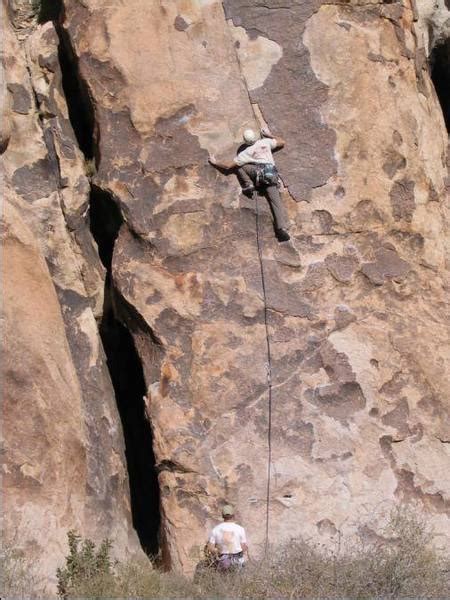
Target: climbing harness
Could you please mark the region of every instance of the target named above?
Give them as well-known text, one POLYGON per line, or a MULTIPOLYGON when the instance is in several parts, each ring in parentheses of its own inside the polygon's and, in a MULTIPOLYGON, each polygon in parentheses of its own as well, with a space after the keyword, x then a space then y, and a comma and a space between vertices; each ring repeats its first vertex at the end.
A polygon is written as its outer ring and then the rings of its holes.
POLYGON ((256 175, 256 188, 270 186, 278 184, 279 176, 278 170, 275 165, 268 163, 259 166, 256 175))
POLYGON ((244 555, 242 551, 234 554, 222 554, 218 557, 216 565, 216 569, 220 572, 224 572, 235 571, 241 569, 244 563, 244 555))
POLYGON ((268 452, 267 473, 266 498, 266 509, 264 553, 267 554, 269 543, 270 513, 270 498, 271 486, 272 464, 272 371, 271 348, 268 320, 268 312, 266 286, 261 243, 259 223, 259 216, 258 193, 255 189, 253 193, 253 197, 255 201, 256 229, 256 237, 258 256, 260 267, 261 278, 264 308, 264 320, 266 341, 267 355, 266 369, 267 373, 268 403, 268 420, 267 443, 268 452))

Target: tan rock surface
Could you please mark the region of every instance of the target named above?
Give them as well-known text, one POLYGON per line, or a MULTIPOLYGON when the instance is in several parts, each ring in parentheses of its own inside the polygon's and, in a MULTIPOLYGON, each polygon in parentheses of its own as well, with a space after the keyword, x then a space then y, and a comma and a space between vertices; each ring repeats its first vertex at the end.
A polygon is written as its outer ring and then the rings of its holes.
POLYGON ((279 7, 231 0, 220 2, 168 1, 144 5, 138 0, 122 5, 94 0, 84 5, 66 0, 66 27, 93 100, 99 131, 99 169, 95 184, 110 192, 127 219, 116 244, 112 269, 115 286, 146 324, 133 333, 144 365, 162 497, 163 531, 170 563, 192 570, 207 532, 225 499, 237 504, 257 555, 265 540, 268 413, 266 377, 267 357, 260 272, 256 249, 254 205, 242 197, 233 175, 226 178, 206 165, 207 152, 230 156, 242 131, 259 113, 288 143, 277 159, 287 189, 284 195, 293 224, 293 244, 277 245, 265 201, 260 201, 264 266, 267 287, 274 391, 270 504, 270 541, 275 544, 301 534, 321 539, 329 531, 356 532, 361 524, 376 529, 393 505, 415 499, 441 533, 450 536, 448 482, 450 462, 448 440, 449 365, 448 222, 444 214, 447 138, 440 108, 420 57, 423 44, 409 5, 362 4, 347 7, 288 1, 279 7))
MULTIPOLYGON (((91 144, 96 163, 90 217, 103 204, 102 218, 120 211, 122 222, 115 246, 103 304, 103 272, 87 227, 89 191, 81 154, 70 127, 55 54, 56 37, 48 23, 30 35, 26 18, 19 37, 25 37, 26 59, 13 37, 8 65, 11 123, 4 129, 6 174, 17 233, 6 241, 19 255, 13 288, 28 289, 27 268, 34 259, 38 289, 31 305, 24 290, 23 326, 36 327, 34 315, 44 301, 49 321, 31 347, 36 365, 43 356, 42 373, 58 364, 49 400, 44 376, 29 394, 21 393, 21 379, 9 373, 12 403, 32 401, 32 420, 22 423, 24 438, 42 419, 44 431, 56 400, 73 405, 52 449, 70 443, 80 448, 77 463, 59 463, 58 495, 51 499, 36 495, 36 515, 52 508, 57 515, 75 512, 68 499, 72 480, 78 487, 70 502, 85 514, 79 525, 84 533, 111 531, 122 551, 135 545, 129 534, 130 521, 118 421, 94 317, 111 313, 133 337, 145 376, 147 414, 151 422, 161 497, 161 542, 166 563, 192 573, 209 529, 226 501, 237 505, 256 557, 267 541, 275 545, 301 535, 330 544, 338 536, 377 532, 393 505, 411 501, 439 532, 438 543, 448 550, 450 538, 449 293, 448 199, 445 188, 448 135, 426 66, 427 43, 422 31, 428 12, 404 3, 355 2, 348 5, 321 4, 319 0, 256 3, 240 0, 82 1, 64 0, 63 36, 70 45, 85 93, 78 108, 89 112, 91 144), (292 223, 292 242, 278 245, 266 201, 245 199, 234 176, 226 177, 207 164, 208 153, 230 158, 240 142, 243 128, 265 122, 288 142, 277 158, 285 186, 283 195, 292 223), (267 504, 269 451, 268 358, 262 283, 256 240, 257 215, 260 225, 273 385, 269 500, 267 504), (54 331, 55 344, 49 347, 48 331, 54 331), (37 409, 44 394, 49 404, 37 409)), ((42 453, 29 449, 27 463, 13 448, 9 471, 22 467, 32 480, 42 453)), ((52 568, 61 552, 62 528, 72 520, 57 516, 47 538, 58 546, 45 568, 52 568)), ((10 528, 19 522, 18 507, 28 495, 28 482, 12 485, 10 528)), ((11 345, 13 365, 24 352, 23 334, 11 345)), ((120 223, 118 218, 104 241, 111 246, 120 223)), ((9 321, 18 316, 9 303, 9 321)))
POLYGON ((38 29, 20 44, 5 18, 3 32, 6 38, 3 60, 9 110, 5 122, 9 140, 3 156, 3 274, 4 294, 3 431, 5 450, 3 465, 4 529, 5 542, 26 554, 42 577, 42 585, 54 586, 57 566, 61 564, 67 551, 67 530, 73 529, 96 540, 109 536, 115 538, 118 555, 141 551, 131 524, 130 502, 121 428, 95 318, 102 308, 104 273, 85 220, 89 189, 81 156, 68 119, 57 55, 58 40, 50 22, 38 29))
POLYGON ((29 557, 39 561, 39 571, 48 575, 56 570, 55 558, 64 556, 67 528, 73 527, 84 531, 85 517, 87 461, 85 431, 81 390, 71 358, 57 296, 46 265, 32 234, 15 209, 7 205, 4 216, 3 265, 5 336, 6 355, 4 365, 3 432, 5 439, 5 460, 3 468, 4 504, 6 539, 17 550, 24 549, 29 557))

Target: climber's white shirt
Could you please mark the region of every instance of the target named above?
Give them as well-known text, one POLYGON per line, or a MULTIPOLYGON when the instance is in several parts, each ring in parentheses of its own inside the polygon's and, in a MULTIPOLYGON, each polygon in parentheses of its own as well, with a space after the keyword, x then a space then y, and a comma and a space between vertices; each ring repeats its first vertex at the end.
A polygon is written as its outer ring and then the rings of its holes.
POLYGON ((247 544, 246 535, 244 528, 233 522, 229 521, 227 522, 223 522, 213 528, 208 542, 217 546, 220 554, 236 554, 242 551, 242 543, 247 544))
POLYGON ((276 139, 262 138, 250 146, 247 147, 235 157, 234 161, 239 167, 249 163, 256 164, 274 164, 274 161, 272 151, 277 145, 276 139))

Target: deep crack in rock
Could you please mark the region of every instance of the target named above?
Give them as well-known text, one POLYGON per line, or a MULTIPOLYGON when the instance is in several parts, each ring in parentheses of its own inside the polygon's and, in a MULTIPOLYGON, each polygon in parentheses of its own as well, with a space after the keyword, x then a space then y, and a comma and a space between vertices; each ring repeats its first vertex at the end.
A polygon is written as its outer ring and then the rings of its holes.
POLYGON ((115 241, 123 221, 120 209, 108 192, 92 186, 90 201, 90 223, 91 231, 98 245, 100 258, 107 271, 105 283, 105 300, 102 320, 99 329, 114 390, 123 430, 125 445, 125 452, 130 485, 131 506, 133 523, 144 551, 150 555, 158 554, 160 521, 158 476, 156 469, 151 426, 146 410, 145 400, 147 388, 142 365, 131 331, 144 328, 131 309, 115 289, 111 269, 115 241))
POLYGON ((70 120, 79 146, 87 160, 95 158, 98 167, 99 162, 97 138, 97 132, 94 107, 91 101, 86 83, 81 77, 78 65, 78 60, 73 50, 68 33, 60 23, 55 23, 55 27, 59 40, 58 54, 62 75, 62 85, 68 109, 70 120))
MULTIPOLYGON (((112 259, 115 242, 123 222, 121 210, 110 193, 91 184, 89 219, 91 232, 97 244, 100 258, 106 270, 103 314, 99 329, 123 430, 127 468, 129 478, 131 506, 133 523, 144 551, 150 555, 158 554, 160 521, 158 476, 155 466, 152 431, 145 404, 146 386, 142 364, 132 333, 138 330, 148 329, 117 292, 113 284, 112 259)), ((88 89, 80 74, 77 61, 68 34, 58 22, 56 28, 59 39, 59 58, 62 74, 62 84, 68 107, 70 121, 80 148, 87 160, 95 158, 98 167, 99 159, 94 109, 90 100, 88 89)), ((150 335, 153 344, 159 342, 150 335)))
POLYGON ((433 81, 442 110, 447 129, 450 134, 450 38, 437 44, 433 49, 430 56, 431 77, 433 81))

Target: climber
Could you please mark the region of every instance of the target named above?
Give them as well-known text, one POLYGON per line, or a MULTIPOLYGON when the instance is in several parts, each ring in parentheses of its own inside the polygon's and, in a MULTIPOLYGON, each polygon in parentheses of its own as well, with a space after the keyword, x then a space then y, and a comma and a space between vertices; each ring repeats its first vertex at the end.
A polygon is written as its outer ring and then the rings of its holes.
POLYGON ((216 566, 218 570, 222 572, 239 569, 244 565, 245 561, 244 554, 248 554, 248 548, 245 530, 241 526, 234 522, 234 508, 230 505, 225 505, 222 510, 223 522, 214 527, 209 537, 208 545, 208 549, 210 553, 217 556, 216 566))
POLYGON ((213 166, 227 170, 237 169, 237 175, 243 187, 243 192, 248 195, 259 189, 263 189, 273 212, 276 235, 279 241, 288 241, 290 237, 288 231, 288 221, 278 187, 279 177, 271 151, 284 147, 285 141, 280 138, 275 139, 267 128, 262 128, 261 133, 261 138, 251 129, 245 130, 243 135, 244 141, 244 147, 239 149, 240 150, 232 162, 217 161, 214 156, 209 156, 209 161, 213 166))

